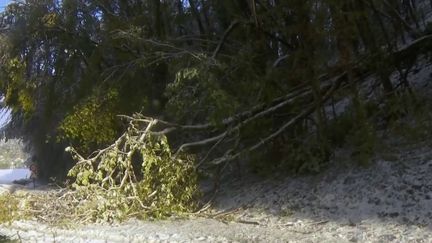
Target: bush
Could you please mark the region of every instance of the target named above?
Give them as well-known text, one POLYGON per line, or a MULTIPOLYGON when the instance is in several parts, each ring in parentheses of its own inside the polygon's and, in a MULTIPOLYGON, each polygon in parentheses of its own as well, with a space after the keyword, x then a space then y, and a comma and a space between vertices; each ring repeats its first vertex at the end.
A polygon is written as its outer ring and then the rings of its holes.
POLYGON ((157 218, 162 218, 177 214, 193 211, 197 206, 196 202, 199 195, 197 179, 194 164, 194 157, 186 154, 173 154, 170 149, 167 138, 162 135, 154 135, 149 132, 154 121, 148 121, 147 128, 140 130, 141 124, 132 121, 128 131, 121 136, 115 143, 103 150, 96 151, 95 156, 89 159, 83 159, 72 147, 70 150, 77 161, 76 165, 70 170, 69 175, 75 179, 72 185, 76 192, 77 198, 81 201, 77 208, 77 214, 85 214, 95 220, 111 221, 116 219, 121 220, 131 216, 142 218, 150 217, 157 218))

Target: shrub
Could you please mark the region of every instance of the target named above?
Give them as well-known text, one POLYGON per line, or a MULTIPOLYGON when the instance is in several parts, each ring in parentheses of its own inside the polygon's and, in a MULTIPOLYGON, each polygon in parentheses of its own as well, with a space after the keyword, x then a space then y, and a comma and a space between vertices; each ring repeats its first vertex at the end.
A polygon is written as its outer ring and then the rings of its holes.
POLYGON ((155 121, 150 121, 146 124, 149 126, 141 131, 141 124, 132 121, 127 132, 122 135, 114 144, 102 150, 95 152, 95 156, 85 160, 73 148, 69 149, 78 163, 70 170, 69 175, 75 179, 72 185, 76 192, 77 197, 81 200, 76 210, 78 214, 90 214, 93 220, 113 221, 117 219, 121 220, 130 216, 162 218, 194 210, 196 206, 196 200, 199 195, 197 179, 194 164, 194 157, 186 154, 173 154, 165 136, 151 134, 150 129, 155 121))

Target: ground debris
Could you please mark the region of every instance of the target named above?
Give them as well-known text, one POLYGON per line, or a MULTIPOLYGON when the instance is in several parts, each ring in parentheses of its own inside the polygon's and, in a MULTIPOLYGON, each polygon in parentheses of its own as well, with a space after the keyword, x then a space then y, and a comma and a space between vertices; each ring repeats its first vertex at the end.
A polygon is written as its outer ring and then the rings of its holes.
POLYGON ((250 177, 241 181, 231 181, 228 186, 221 185, 222 190, 216 197, 211 207, 197 214, 191 214, 189 218, 172 217, 162 221, 142 221, 131 219, 122 223, 102 224, 86 223, 70 228, 52 220, 57 217, 68 217, 67 212, 60 210, 61 199, 74 200, 73 192, 63 189, 54 189, 30 196, 28 191, 16 190, 17 195, 26 195, 27 200, 33 202, 36 218, 29 221, 16 221, 0 227, 0 234, 17 239, 17 231, 22 242, 91 242, 95 240, 114 242, 253 242, 412 242, 427 242, 431 233, 432 219, 432 205, 432 180, 429 176, 432 172, 432 153, 427 145, 408 149, 400 148, 400 156, 404 161, 391 161, 379 160, 369 168, 333 167, 318 177, 312 176, 263 181, 250 177), (47 204, 36 202, 36 198, 52 201, 47 204), (352 182, 345 183, 348 179, 352 182))

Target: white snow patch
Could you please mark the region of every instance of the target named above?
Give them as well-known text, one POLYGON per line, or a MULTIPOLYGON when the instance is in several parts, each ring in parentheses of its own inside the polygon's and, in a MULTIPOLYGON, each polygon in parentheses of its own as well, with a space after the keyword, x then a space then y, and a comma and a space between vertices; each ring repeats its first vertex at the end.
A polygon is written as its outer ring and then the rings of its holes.
POLYGON ((27 169, 0 169, 0 184, 10 184, 13 182, 11 181, 27 178, 30 176, 30 171, 27 169))

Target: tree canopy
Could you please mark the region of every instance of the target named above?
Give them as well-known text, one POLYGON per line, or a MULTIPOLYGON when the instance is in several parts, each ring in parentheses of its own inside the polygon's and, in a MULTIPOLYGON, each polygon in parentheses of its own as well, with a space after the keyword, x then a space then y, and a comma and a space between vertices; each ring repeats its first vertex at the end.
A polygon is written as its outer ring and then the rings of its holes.
POLYGON ((45 177, 64 174, 74 163, 64 147, 73 146, 82 154, 87 155, 114 142, 126 129, 128 118, 137 113, 160 120, 158 133, 166 133, 175 149, 197 154, 199 166, 224 166, 230 161, 242 159, 250 155, 250 161, 258 170, 285 167, 290 169, 316 171, 331 155, 333 146, 350 134, 359 141, 355 143, 362 154, 370 153, 374 127, 369 119, 368 108, 372 96, 365 95, 360 86, 372 75, 377 81, 372 90, 374 97, 382 97, 386 106, 392 105, 393 96, 411 90, 407 76, 417 59, 430 54, 431 37, 428 19, 432 3, 419 0, 153 0, 27 0, 10 4, 0 17, 0 91, 4 96, 4 105, 10 108, 12 119, 7 128, 9 136, 23 137, 30 149, 37 157, 45 177), (351 105, 346 112, 328 112, 330 106, 347 99, 351 105), (390 76, 395 73, 399 75, 398 83, 390 76))

